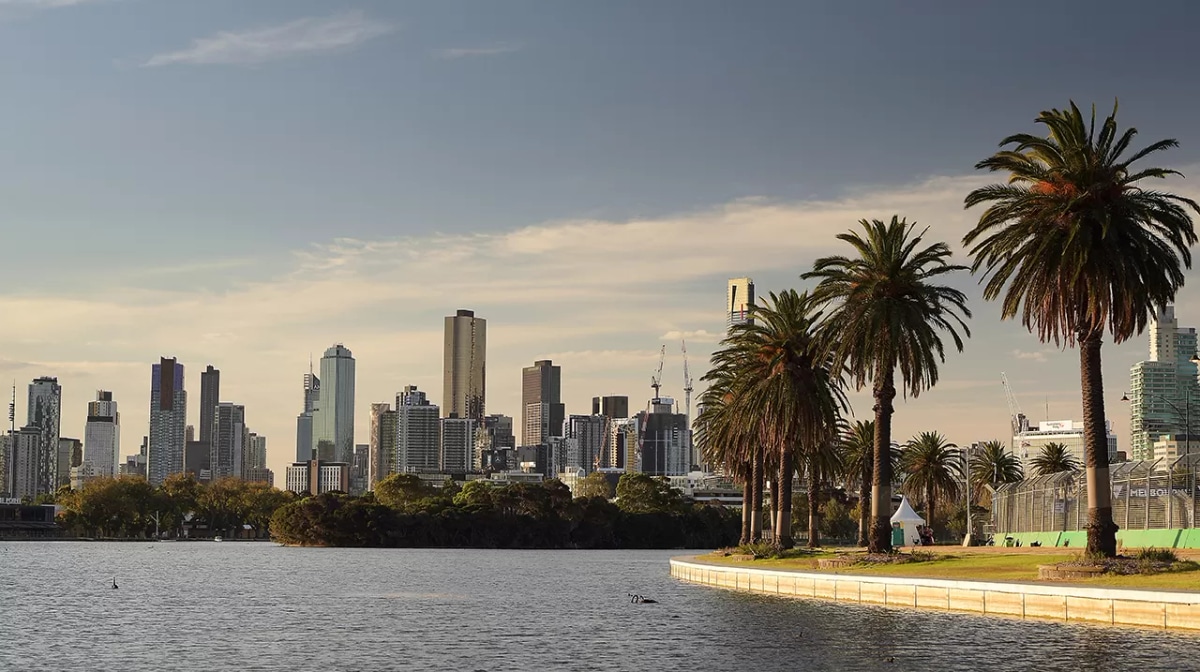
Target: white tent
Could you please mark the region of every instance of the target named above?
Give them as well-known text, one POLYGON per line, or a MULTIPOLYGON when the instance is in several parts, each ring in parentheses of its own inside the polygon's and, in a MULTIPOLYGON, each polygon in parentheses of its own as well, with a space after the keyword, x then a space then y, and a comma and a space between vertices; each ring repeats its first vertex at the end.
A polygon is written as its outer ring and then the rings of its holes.
POLYGON ((917 529, 917 525, 925 525, 925 519, 915 512, 909 503, 906 496, 904 496, 897 510, 890 519, 894 530, 898 524, 903 531, 904 546, 915 546, 920 544, 920 538, 917 529))

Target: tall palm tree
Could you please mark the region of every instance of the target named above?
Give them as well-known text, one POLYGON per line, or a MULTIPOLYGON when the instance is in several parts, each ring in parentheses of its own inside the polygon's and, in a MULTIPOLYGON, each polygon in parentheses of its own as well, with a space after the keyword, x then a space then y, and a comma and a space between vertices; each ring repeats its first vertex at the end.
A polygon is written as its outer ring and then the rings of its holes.
MULTIPOLYGON (((695 441, 706 463, 719 465, 743 485, 742 530, 740 544, 747 544, 761 535, 761 521, 756 529, 752 523, 755 494, 754 452, 762 450, 757 437, 736 415, 734 386, 737 381, 732 371, 725 369, 714 369, 703 377, 710 385, 700 397, 701 410, 697 416, 695 441)), ((761 479, 759 485, 758 500, 761 505, 761 479)))
POLYGON ((900 373, 903 393, 915 397, 938 382, 938 365, 946 359, 941 335, 948 334, 959 351, 963 348, 963 337, 970 333, 964 319, 971 317, 963 292, 935 282, 942 276, 967 268, 949 263, 952 253, 944 242, 923 246, 924 232, 914 233, 915 225, 894 216, 890 222, 861 220, 861 232, 852 231, 837 236, 855 249, 855 257, 835 256, 818 259, 812 270, 801 277, 820 279, 812 298, 833 308, 824 326, 826 339, 838 363, 845 363, 856 387, 862 389, 869 382, 872 386, 875 416, 874 461, 869 548, 873 553, 891 550, 891 423, 896 393, 895 374, 900 373))
POLYGON ((822 316, 813 306, 808 295, 789 290, 778 295, 772 294, 753 311, 754 321, 735 326, 712 357, 713 368, 705 379, 723 377, 730 381, 732 416, 755 432, 761 444, 767 447, 766 456, 760 450, 756 457, 776 475, 777 491, 771 494, 777 500, 774 543, 785 549, 792 545, 791 518, 792 483, 796 468, 796 458, 835 435, 839 414, 848 408, 841 371, 834 366, 817 338, 817 327, 822 316))
POLYGON ((1019 460, 1014 454, 1007 451, 1003 443, 997 440, 992 440, 981 443, 980 448, 980 453, 971 459, 971 480, 975 488, 973 499, 979 500, 984 485, 989 485, 994 489, 1002 484, 1018 482, 1024 479, 1023 469, 1019 460))
POLYGON ((901 469, 905 476, 904 488, 911 494, 922 494, 929 526, 934 525, 936 501, 940 497, 953 500, 959 496, 959 482, 963 475, 961 453, 956 444, 948 442, 943 435, 935 431, 925 431, 911 438, 905 445, 900 458, 901 469))
POLYGON ((1069 451, 1065 444, 1058 442, 1049 442, 1042 447, 1038 455, 1032 459, 1030 463, 1037 475, 1045 475, 1069 471, 1076 471, 1079 467, 1079 463, 1069 451))
POLYGON ((1042 341, 1079 347, 1083 401, 1085 457, 1088 483, 1088 551, 1115 556, 1117 527, 1112 515, 1101 367, 1101 343, 1106 330, 1118 344, 1143 331, 1153 311, 1172 301, 1191 263, 1190 247, 1197 239, 1188 209, 1200 213, 1196 202, 1174 194, 1140 187, 1142 180, 1165 178, 1178 172, 1160 168, 1131 169, 1132 164, 1150 154, 1179 145, 1174 139, 1162 140, 1124 157, 1137 131, 1131 127, 1118 136, 1115 109, 1096 130, 1094 106, 1089 123, 1072 101, 1068 110, 1043 111, 1035 121, 1047 127, 1048 137, 1017 133, 1002 140, 1001 150, 975 167, 1009 174, 1008 182, 975 189, 965 199, 966 208, 988 203, 975 228, 963 238, 974 258, 973 271, 983 275, 985 300, 1002 299, 1002 318, 1016 318, 1042 341))

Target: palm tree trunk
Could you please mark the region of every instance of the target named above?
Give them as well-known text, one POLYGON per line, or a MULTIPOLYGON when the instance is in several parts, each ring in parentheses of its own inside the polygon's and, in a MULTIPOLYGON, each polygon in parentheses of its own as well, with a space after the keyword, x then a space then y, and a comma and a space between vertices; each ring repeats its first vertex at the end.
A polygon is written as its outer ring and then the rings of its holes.
POLYGON ((776 481, 776 485, 772 490, 772 496, 773 502, 777 501, 774 533, 776 546, 781 549, 791 549, 794 545, 791 522, 792 512, 792 474, 794 470, 794 459, 791 450, 785 449, 781 452, 779 473, 776 481))
POLYGON ((749 543, 751 538, 751 513, 753 498, 753 477, 748 468, 744 474, 743 491, 742 516, 742 529, 740 545, 744 545, 749 543))
POLYGON ((767 520, 764 524, 772 529, 775 543, 778 544, 778 531, 776 524, 779 506, 779 487, 777 478, 775 477, 769 479, 768 487, 770 494, 770 508, 767 520))
POLYGON ((763 454, 759 449, 754 455, 752 471, 753 477, 753 494, 751 503, 750 538, 751 543, 756 543, 762 541, 762 516, 764 475, 763 454))
POLYGON ((807 548, 820 548, 819 521, 819 503, 820 485, 816 470, 810 465, 808 469, 808 475, 807 498, 809 511, 807 548))
POLYGON ((868 544, 868 534, 870 526, 870 506, 872 489, 871 485, 873 469, 873 459, 870 455, 863 458, 862 466, 861 481, 859 503, 859 525, 857 545, 865 548, 868 544))
POLYGON ((926 507, 928 519, 927 525, 932 533, 935 517, 935 495, 932 481, 926 485, 926 507))
POLYGON ((1097 330, 1079 339, 1081 359, 1081 380, 1082 384, 1085 460, 1088 503, 1087 551, 1113 558, 1116 554, 1116 534, 1118 527, 1113 520, 1103 390, 1101 360, 1101 332, 1097 330))
POLYGON ((896 392, 893 380, 894 366, 889 362, 882 365, 876 379, 874 390, 875 434, 873 482, 871 497, 871 533, 867 549, 873 553, 885 553, 891 551, 891 484, 892 478, 890 457, 891 453, 891 421, 894 409, 893 402, 896 392))

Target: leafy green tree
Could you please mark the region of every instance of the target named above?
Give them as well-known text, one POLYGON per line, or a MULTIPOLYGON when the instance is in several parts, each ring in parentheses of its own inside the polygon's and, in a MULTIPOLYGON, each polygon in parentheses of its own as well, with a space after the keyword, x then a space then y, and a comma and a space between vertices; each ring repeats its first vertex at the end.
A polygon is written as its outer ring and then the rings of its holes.
POLYGON ((824 324, 826 342, 840 363, 844 361, 858 390, 870 383, 875 404, 875 428, 870 551, 882 553, 891 549, 890 529, 892 468, 891 427, 896 392, 895 377, 899 372, 905 393, 915 397, 938 382, 938 365, 945 362, 942 334, 948 334, 958 352, 963 350, 963 337, 971 334, 964 320, 971 316, 963 292, 935 282, 944 276, 967 268, 949 263, 953 253, 943 241, 923 247, 924 232, 914 235, 915 225, 894 216, 890 222, 861 220, 862 231, 840 234, 838 238, 852 246, 856 255, 823 257, 802 278, 820 280, 812 298, 832 310, 824 324))
POLYGON ((1078 471, 1079 463, 1065 444, 1058 442, 1049 442, 1040 449, 1039 454, 1030 461, 1030 465, 1037 475, 1045 475, 1069 471, 1078 471))
POLYGON ((431 490, 414 474, 395 473, 390 475, 377 483, 374 491, 376 499, 382 504, 395 508, 403 507, 429 495, 431 490))
POLYGON ((953 501, 959 497, 959 482, 963 476, 961 452, 956 445, 947 441, 943 435, 935 431, 926 431, 918 434, 908 441, 901 453, 901 470, 905 475, 904 488, 910 494, 922 496, 929 525, 933 525, 936 518, 936 504, 939 497, 953 501))
POLYGON ((581 480, 576 485, 576 498, 582 498, 601 497, 605 499, 611 499, 615 493, 613 487, 604 473, 599 471, 594 471, 581 480))
POLYGON ((159 512, 162 517, 162 529, 174 529, 176 536, 182 536, 183 526, 187 514, 196 511, 202 487, 192 474, 172 474, 165 478, 158 490, 159 512))
POLYGON ((665 478, 648 476, 642 473, 631 473, 627 472, 620 477, 616 490, 616 503, 620 510, 629 513, 667 513, 678 510, 682 505, 682 498, 679 492, 671 488, 665 478))
POLYGON ((464 507, 492 507, 494 485, 482 480, 473 480, 464 484, 460 492, 454 495, 453 502, 455 506, 464 507))
POLYGON ((1015 134, 1001 141, 1002 150, 977 164, 976 168, 1008 173, 1008 182, 975 189, 965 198, 966 207, 988 204, 978 223, 963 239, 974 259, 973 271, 984 276, 984 299, 1002 299, 1001 318, 1017 318, 1042 341, 1079 348, 1083 404, 1085 457, 1088 479, 1088 552, 1115 556, 1117 525, 1113 522, 1102 377, 1101 344, 1106 330, 1118 344, 1143 331, 1155 310, 1173 301, 1191 263, 1190 246, 1198 241, 1189 211, 1200 213, 1200 206, 1189 198, 1141 186, 1142 181, 1178 175, 1176 171, 1159 168, 1133 168, 1132 164, 1153 153, 1179 146, 1175 140, 1162 140, 1124 157, 1136 133, 1136 128, 1117 134, 1116 105, 1097 133, 1094 106, 1089 123, 1072 101, 1069 110, 1042 111, 1036 121, 1046 127, 1049 135, 1015 134))

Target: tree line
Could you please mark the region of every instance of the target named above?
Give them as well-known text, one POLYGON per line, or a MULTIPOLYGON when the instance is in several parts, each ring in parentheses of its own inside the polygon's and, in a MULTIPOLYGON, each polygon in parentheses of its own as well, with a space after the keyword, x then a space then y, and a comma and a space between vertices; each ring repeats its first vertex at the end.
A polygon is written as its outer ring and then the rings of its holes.
MULTIPOLYGON (((1195 201, 1141 184, 1179 174, 1173 170, 1132 166, 1149 155, 1179 145, 1164 139, 1127 155, 1137 130, 1117 131, 1116 109, 1097 126, 1094 107, 1089 121, 1072 101, 1068 109, 1043 111, 1037 118, 1047 135, 1015 134, 1002 139, 999 151, 975 167, 1007 175, 1007 182, 977 188, 965 196, 964 207, 986 206, 975 226, 962 238, 973 264, 954 264, 950 247, 897 215, 888 221, 866 220, 836 238, 850 248, 846 253, 819 258, 800 278, 816 282, 812 291, 772 293, 750 309, 748 322, 734 325, 713 356, 697 420, 697 443, 709 464, 719 464, 743 483, 744 507, 741 542, 759 541, 767 525, 778 548, 792 547, 792 481, 797 472, 806 480, 810 546, 818 539, 819 500, 824 485, 840 477, 853 479, 861 500, 860 540, 873 552, 891 551, 892 486, 899 467, 907 490, 918 492, 932 515, 937 499, 955 493, 956 448, 935 432, 918 435, 901 450, 891 439, 896 394, 914 398, 937 384, 948 346, 962 352, 971 316, 965 294, 946 282, 963 271, 979 276, 985 300, 1000 300, 1002 320, 1016 318, 1042 341, 1079 349, 1088 498, 1087 551, 1112 557, 1116 552, 1116 527, 1112 515, 1100 353, 1105 333, 1118 343, 1142 332, 1156 310, 1173 301, 1191 263, 1190 247, 1197 240, 1190 212, 1200 212, 1195 201), (850 423, 849 388, 872 390, 874 421, 850 423), (762 519, 766 484, 775 495, 769 522, 762 519)), ((993 458, 990 479, 981 465, 978 486, 1014 474, 1001 446, 993 458)))
POLYGON ((578 498, 557 478, 538 483, 495 484, 484 480, 470 481, 460 487, 450 480, 440 488, 429 486, 412 474, 393 474, 378 483, 375 490, 361 497, 332 492, 293 501, 277 509, 271 521, 272 538, 284 544, 315 546, 611 549, 616 548, 712 548, 734 545, 739 536, 739 515, 723 505, 698 504, 685 499, 662 479, 640 474, 622 474, 614 493, 601 474, 593 474, 581 486, 578 498))

